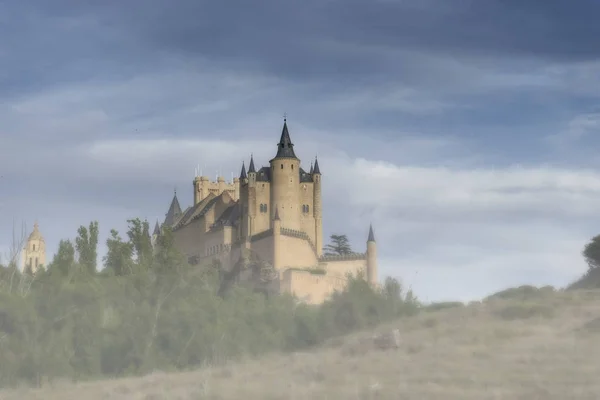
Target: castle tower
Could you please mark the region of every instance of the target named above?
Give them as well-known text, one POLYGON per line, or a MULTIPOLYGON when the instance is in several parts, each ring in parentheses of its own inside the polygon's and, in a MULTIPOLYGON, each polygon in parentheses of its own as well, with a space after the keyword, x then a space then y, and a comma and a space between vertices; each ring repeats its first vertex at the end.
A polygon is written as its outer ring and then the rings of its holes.
POLYGON ((198 204, 201 201, 208 196, 209 192, 209 186, 210 182, 208 177, 204 176, 196 176, 193 181, 194 193, 194 205, 198 204))
POLYGON ((253 155, 251 155, 247 176, 248 188, 248 200, 247 200, 249 220, 249 234, 250 236, 256 233, 256 224, 255 224, 257 216, 256 213, 257 209, 256 188, 256 170, 253 158, 253 155))
POLYGON ((280 140, 278 144, 278 150, 276 156, 270 161, 271 171, 271 184, 270 201, 271 219, 274 220, 276 209, 281 220, 281 226, 289 229, 300 230, 300 172, 299 174, 300 161, 295 154, 288 130, 287 123, 285 119, 280 140))
POLYGON ((321 258, 323 251, 323 235, 322 212, 322 203, 321 180, 321 174, 317 158, 315 157, 314 167, 311 163, 311 173, 314 184, 313 201, 313 214, 315 221, 315 246, 317 250, 317 255, 321 258))
POLYGON ((23 255, 22 270, 34 273, 40 268, 46 264, 46 256, 45 241, 39 230, 38 222, 35 222, 33 230, 29 236, 26 245, 23 250, 23 255))
POLYGON ((251 154, 250 165, 249 163, 248 173, 248 177, 249 181, 251 181, 255 182, 256 180, 256 172, 255 164, 253 158, 253 154, 251 154))
POLYGON ((241 237, 247 240, 249 239, 251 233, 249 209, 248 205, 249 197, 249 181, 244 162, 243 162, 239 178, 240 190, 240 203, 241 207, 240 211, 241 231, 241 237))
POLYGON ((377 252, 377 248, 376 244, 373 230, 372 225, 370 225, 368 237, 367 242, 367 276, 367 280, 371 285, 376 286, 378 278, 377 252))
POLYGON ((276 206, 273 221, 273 268, 277 269, 281 268, 281 257, 280 253, 283 249, 281 247, 281 220, 279 214, 278 209, 276 206))
POLYGON ((236 201, 240 199, 240 180, 238 177, 234 177, 233 179, 234 191, 234 200, 236 201))

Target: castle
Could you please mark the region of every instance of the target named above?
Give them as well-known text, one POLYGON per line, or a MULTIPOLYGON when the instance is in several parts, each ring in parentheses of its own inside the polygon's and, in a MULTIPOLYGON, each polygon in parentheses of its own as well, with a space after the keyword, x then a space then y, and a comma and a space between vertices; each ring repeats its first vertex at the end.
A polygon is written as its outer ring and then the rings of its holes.
POLYGON ((22 259, 21 263, 22 271, 31 271, 29 272, 34 273, 40 268, 46 265, 46 254, 45 241, 39 230, 38 222, 35 222, 33 230, 29 236, 22 252, 22 259))
MULTIPOLYGON (((220 263, 223 271, 236 281, 253 282, 263 290, 276 293, 292 293, 305 302, 315 304, 321 303, 336 290, 343 290, 347 281, 347 274, 355 275, 360 273, 373 285, 377 285, 377 250, 372 227, 369 228, 366 252, 337 255, 323 254, 322 176, 317 158, 307 173, 301 166, 289 134, 287 123, 285 119, 276 154, 267 167, 256 168, 253 155, 247 168, 242 164, 240 176, 229 183, 222 177, 218 177, 215 183, 205 176, 196 176, 193 181, 193 204, 183 211, 175 192, 163 224, 173 231, 175 245, 187 258, 190 264, 211 261, 220 263)), ((162 231, 157 222, 152 238, 154 243, 162 231)))

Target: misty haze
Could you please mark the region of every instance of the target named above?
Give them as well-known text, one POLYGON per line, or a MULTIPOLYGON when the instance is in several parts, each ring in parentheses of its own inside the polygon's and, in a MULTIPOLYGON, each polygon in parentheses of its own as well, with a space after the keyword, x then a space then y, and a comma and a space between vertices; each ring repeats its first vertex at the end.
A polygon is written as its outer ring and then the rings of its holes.
POLYGON ((600 315, 600 159, 597 155, 600 126, 600 51, 598 47, 600 3, 594 0, 498 1, 386 0, 228 2, 145 0, 86 2, 32 0, 0 4, 0 400, 40 399, 599 399, 600 315))

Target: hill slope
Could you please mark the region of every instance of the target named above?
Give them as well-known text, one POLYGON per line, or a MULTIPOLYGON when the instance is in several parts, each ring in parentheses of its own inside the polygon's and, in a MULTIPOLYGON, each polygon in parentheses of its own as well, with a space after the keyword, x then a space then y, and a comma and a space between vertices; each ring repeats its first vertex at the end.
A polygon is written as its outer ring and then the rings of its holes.
POLYGON ((333 340, 315 351, 303 353, 274 355, 220 367, 208 367, 198 371, 173 374, 156 373, 147 377, 77 384, 63 384, 39 390, 29 389, 0 391, 0 400, 31 399, 59 400, 78 399, 262 399, 460 399, 595 399, 600 398, 600 345, 600 291, 576 291, 555 293, 541 293, 527 300, 494 299, 482 304, 423 313, 376 329, 382 333, 398 327, 401 337, 400 348, 381 350, 369 345, 372 333, 364 333, 333 340))

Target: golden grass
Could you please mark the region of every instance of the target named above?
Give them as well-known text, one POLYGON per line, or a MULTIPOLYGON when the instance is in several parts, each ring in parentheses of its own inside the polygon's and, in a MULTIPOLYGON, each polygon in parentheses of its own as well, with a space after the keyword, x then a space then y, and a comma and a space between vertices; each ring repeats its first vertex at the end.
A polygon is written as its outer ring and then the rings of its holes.
POLYGON ((403 342, 398 350, 378 350, 362 348, 360 343, 374 332, 366 332, 330 341, 320 348, 310 352, 273 355, 220 367, 208 367, 197 371, 168 374, 156 373, 146 377, 75 384, 57 384, 40 390, 26 389, 0 391, 0 400, 139 399, 243 399, 248 400, 303 399, 415 399, 420 400, 439 399, 476 400, 489 399, 533 400, 538 399, 600 399, 600 292, 583 291, 551 294, 540 299, 526 301, 501 300, 426 313, 377 328, 379 332, 399 328, 403 342))

